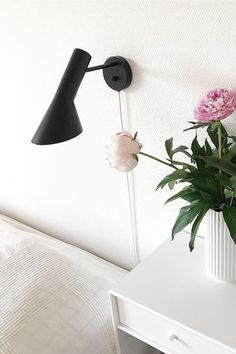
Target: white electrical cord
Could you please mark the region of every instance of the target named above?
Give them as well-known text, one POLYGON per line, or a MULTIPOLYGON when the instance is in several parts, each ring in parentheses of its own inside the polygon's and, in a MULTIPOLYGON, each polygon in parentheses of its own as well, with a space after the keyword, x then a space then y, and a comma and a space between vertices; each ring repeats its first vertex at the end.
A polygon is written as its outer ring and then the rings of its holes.
POLYGON ((120 120, 121 130, 124 131, 124 123, 122 109, 121 97, 121 93, 119 90, 118 95, 118 100, 119 110, 119 114, 120 120))
MULTIPOLYGON (((134 260, 136 266, 139 262, 138 246, 137 237, 136 221, 135 214, 134 192, 133 189, 133 172, 126 173, 127 186, 129 202, 129 208, 130 212, 131 224, 132 240, 133 246, 134 260)), ((120 120, 121 130, 124 131, 124 120, 123 116, 122 107, 121 92, 118 92, 119 112, 120 120)))

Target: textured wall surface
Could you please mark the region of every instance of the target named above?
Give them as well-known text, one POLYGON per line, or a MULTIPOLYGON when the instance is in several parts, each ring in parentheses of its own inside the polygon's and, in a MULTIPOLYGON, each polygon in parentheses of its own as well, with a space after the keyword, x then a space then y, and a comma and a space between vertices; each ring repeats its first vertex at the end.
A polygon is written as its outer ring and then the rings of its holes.
MULTIPOLYGON (((104 145, 110 135, 120 129, 116 94, 107 88, 100 72, 87 74, 76 98, 76 104, 85 130, 82 136, 63 144, 47 147, 32 146, 29 141, 48 105, 73 49, 77 46, 88 51, 93 57, 91 65, 102 64, 107 57, 118 54, 129 59, 134 72, 133 85, 122 95, 126 125, 133 132, 138 131, 140 140, 144 145, 143 151, 161 156, 164 152, 164 141, 174 135, 176 144, 187 144, 192 138, 192 133, 182 133, 188 121, 192 119, 194 106, 200 94, 209 89, 220 86, 236 88, 235 74, 236 70, 236 1, 176 1, 142 0, 30 0, 0 0, 0 123, 1 178, 0 191, 0 209, 44 231, 78 245, 114 262, 131 268, 134 263, 131 229, 126 182, 125 176, 107 168, 104 157, 104 145)), ((170 193, 166 189, 155 193, 155 185, 168 172, 167 168, 141 157, 139 165, 133 173, 137 236, 140 258, 144 257, 168 236, 178 211, 179 203, 163 206, 170 193)), ((231 117, 231 129, 235 128, 231 117)))

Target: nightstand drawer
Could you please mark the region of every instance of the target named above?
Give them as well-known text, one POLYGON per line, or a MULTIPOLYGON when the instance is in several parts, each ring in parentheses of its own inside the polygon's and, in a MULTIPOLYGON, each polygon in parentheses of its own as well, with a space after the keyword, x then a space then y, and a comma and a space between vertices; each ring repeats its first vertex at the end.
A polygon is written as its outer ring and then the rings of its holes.
POLYGON ((145 341, 146 340, 150 342, 158 349, 162 348, 166 349, 167 353, 180 354, 228 354, 236 352, 227 349, 209 340, 175 324, 153 312, 151 312, 128 301, 118 298, 117 301, 119 317, 120 323, 126 326, 134 332, 145 341))

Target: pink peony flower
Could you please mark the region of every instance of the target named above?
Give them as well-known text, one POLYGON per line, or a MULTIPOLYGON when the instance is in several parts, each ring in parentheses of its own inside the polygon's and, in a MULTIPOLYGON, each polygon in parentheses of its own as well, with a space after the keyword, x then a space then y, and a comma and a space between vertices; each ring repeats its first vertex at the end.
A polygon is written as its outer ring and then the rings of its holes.
POLYGON ((205 96, 203 96, 200 100, 194 112, 196 119, 202 122, 219 121, 226 118, 233 113, 236 109, 236 92, 232 90, 222 89, 224 88, 220 88, 209 91, 205 96))
POLYGON ((121 172, 128 172, 135 168, 138 162, 138 158, 137 155, 141 149, 142 145, 133 139, 132 135, 128 132, 124 132, 117 133, 117 134, 111 138, 111 143, 106 146, 107 158, 109 162, 110 167, 115 168, 121 172))

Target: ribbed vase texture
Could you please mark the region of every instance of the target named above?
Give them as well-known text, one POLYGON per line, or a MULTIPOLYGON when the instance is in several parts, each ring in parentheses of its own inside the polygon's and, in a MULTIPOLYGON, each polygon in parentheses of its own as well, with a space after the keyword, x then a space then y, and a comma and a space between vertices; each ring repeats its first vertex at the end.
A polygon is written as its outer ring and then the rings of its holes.
POLYGON ((211 209, 208 213, 208 217, 207 236, 205 240, 206 264, 209 273, 213 277, 219 280, 228 281, 234 281, 236 278, 236 247, 231 237, 227 226, 223 218, 222 212, 216 212, 211 209))

